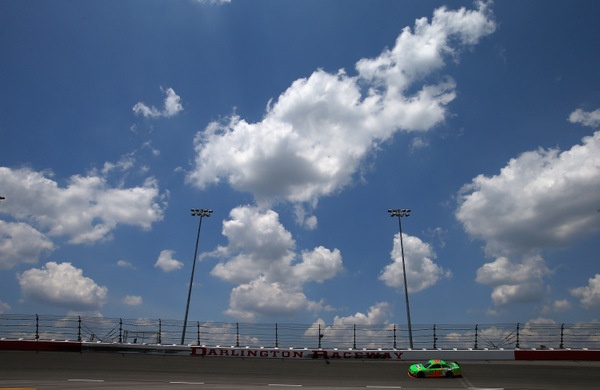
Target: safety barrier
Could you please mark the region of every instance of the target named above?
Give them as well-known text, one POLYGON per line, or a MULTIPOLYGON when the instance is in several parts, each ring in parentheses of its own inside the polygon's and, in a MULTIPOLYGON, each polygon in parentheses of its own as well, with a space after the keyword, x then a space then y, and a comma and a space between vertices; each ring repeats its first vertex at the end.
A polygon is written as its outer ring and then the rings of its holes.
POLYGON ((283 359, 316 359, 336 361, 423 361, 431 359, 442 359, 450 361, 484 360, 488 361, 511 360, 559 360, 600 361, 600 350, 578 349, 564 349, 560 350, 548 349, 541 350, 533 349, 524 350, 520 349, 510 350, 500 349, 464 350, 454 349, 450 350, 436 349, 411 350, 357 349, 331 349, 257 348, 243 347, 161 345, 109 343, 93 342, 94 343, 61 341, 12 340, 0 339, 0 351, 72 352, 86 353, 107 352, 126 354, 182 355, 203 358, 283 359))
MULTIPOLYGON (((406 327, 394 324, 371 325, 353 324, 273 324, 207 322, 189 321, 183 345, 208 346, 224 345, 238 347, 298 349, 302 348, 352 350, 392 350, 409 349, 409 335, 406 327)), ((558 350, 579 349, 600 350, 600 323, 559 324, 530 322, 511 324, 485 324, 463 325, 452 324, 412 325, 413 350, 490 350, 515 349, 558 350)), ((72 316, 66 317, 35 315, 5 315, 0 315, 0 337, 9 340, 33 340, 37 341, 62 340, 91 343, 118 344, 166 345, 181 344, 183 322, 175 320, 132 319, 72 316)))

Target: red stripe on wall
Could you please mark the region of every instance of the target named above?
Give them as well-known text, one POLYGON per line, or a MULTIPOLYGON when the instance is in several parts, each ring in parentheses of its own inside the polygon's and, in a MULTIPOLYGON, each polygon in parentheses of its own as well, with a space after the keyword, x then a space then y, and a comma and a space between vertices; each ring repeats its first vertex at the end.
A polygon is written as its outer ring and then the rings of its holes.
POLYGON ((515 350, 515 360, 577 360, 600 361, 600 350, 515 350))
POLYGON ((52 351, 75 352, 82 352, 82 345, 78 342, 64 342, 42 341, 11 340, 0 340, 0 350, 21 351, 52 351))

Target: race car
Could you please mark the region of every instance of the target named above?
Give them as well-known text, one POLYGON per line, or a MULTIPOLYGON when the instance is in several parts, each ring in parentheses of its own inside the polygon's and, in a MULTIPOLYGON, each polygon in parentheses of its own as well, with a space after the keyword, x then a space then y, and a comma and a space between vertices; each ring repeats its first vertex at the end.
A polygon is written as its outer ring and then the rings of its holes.
POLYGON ((409 367, 408 375, 415 378, 444 377, 450 378, 462 376, 461 368, 457 362, 447 362, 443 360, 433 359, 421 364, 414 364, 409 367))

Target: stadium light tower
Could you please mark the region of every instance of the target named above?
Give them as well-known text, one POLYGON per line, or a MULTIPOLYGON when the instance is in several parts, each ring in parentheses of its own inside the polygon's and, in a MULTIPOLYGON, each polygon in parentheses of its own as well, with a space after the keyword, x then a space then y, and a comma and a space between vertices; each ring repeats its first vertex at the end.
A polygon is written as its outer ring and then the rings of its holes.
POLYGON ((186 307, 182 334, 181 341, 182 346, 185 341, 186 330, 190 303, 193 283, 195 267, 196 263, 198 248, 200 233, 202 222, 203 217, 209 217, 213 211, 209 209, 205 209, 191 208, 191 216, 196 217, 200 217, 198 227, 196 243, 191 273, 189 288, 186 307))
POLYGON ((405 262, 403 246, 402 230, 402 226, 401 221, 402 217, 409 217, 411 210, 409 209, 387 209, 391 217, 398 217, 400 237, 401 251, 402 266, 403 270, 404 283, 405 297, 407 316, 409 336, 409 344, 411 349, 413 349, 412 324, 411 321, 409 301, 407 284, 407 280, 405 262))

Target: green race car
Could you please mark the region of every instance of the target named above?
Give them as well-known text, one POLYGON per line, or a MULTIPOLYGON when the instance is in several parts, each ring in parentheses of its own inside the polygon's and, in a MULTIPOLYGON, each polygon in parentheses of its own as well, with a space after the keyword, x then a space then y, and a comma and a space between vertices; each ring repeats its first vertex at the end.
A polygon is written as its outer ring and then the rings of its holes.
POLYGON ((445 377, 449 378, 462 376, 461 368, 457 362, 447 362, 443 360, 433 359, 421 364, 414 364, 409 367, 408 374, 409 376, 417 378, 436 377, 445 377))

